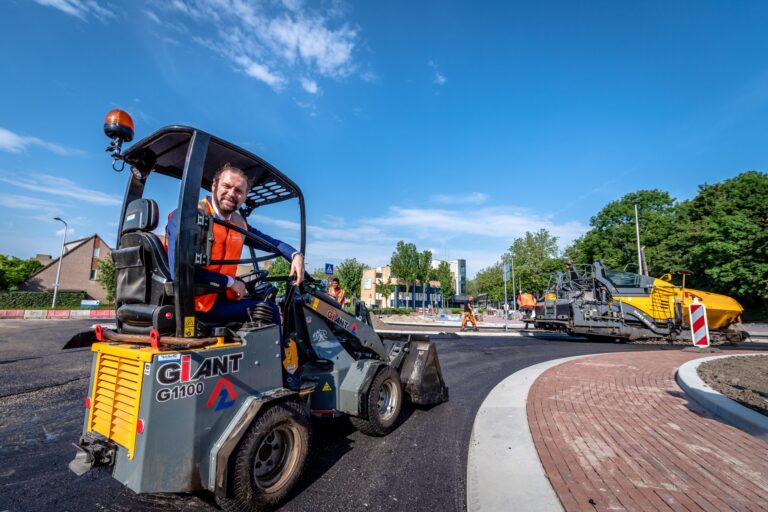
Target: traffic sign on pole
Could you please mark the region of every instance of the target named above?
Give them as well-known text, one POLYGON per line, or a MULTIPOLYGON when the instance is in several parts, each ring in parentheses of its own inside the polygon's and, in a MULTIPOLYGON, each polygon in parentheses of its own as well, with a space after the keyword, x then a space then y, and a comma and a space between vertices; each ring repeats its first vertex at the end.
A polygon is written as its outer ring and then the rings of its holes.
POLYGON ((710 347, 710 339, 708 329, 708 324, 706 314, 706 309, 703 303, 691 303, 689 309, 690 321, 693 345, 697 347, 710 347))
POLYGON ((334 271, 334 265, 330 263, 326 263, 325 266, 325 274, 329 276, 333 275, 334 271))

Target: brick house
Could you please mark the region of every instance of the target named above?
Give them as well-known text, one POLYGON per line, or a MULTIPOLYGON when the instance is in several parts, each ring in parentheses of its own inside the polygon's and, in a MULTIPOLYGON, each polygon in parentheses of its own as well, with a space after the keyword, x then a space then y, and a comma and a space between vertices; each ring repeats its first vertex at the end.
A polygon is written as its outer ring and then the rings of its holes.
MULTIPOLYGON (((61 268, 60 283, 59 291, 85 291, 89 297, 102 301, 106 300, 106 289, 97 281, 99 261, 109 257, 112 250, 97 233, 89 237, 72 241, 65 244, 61 268)), ((55 283, 58 266, 59 258, 54 258, 39 271, 28 278, 19 289, 29 291, 52 291, 55 283)))

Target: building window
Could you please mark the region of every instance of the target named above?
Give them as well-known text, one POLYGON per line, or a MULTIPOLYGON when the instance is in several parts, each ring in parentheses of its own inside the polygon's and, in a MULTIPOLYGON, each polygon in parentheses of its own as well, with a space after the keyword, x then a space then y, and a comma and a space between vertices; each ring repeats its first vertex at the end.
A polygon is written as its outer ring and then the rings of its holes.
POLYGON ((93 253, 93 258, 98 258, 100 254, 100 249, 99 247, 95 247, 93 253))
POLYGON ((89 280, 95 280, 97 277, 97 271, 96 269, 92 269, 90 272, 89 280))

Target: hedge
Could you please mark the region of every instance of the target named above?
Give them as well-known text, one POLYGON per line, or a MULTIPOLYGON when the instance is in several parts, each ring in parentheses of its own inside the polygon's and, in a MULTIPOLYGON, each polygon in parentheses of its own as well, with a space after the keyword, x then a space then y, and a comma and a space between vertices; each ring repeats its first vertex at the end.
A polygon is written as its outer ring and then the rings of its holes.
MULTIPOLYGON (((49 309, 52 303, 53 297, 53 292, 6 291, 0 293, 0 309, 49 309)), ((64 291, 57 294, 56 309, 75 309, 80 308, 80 301, 87 298, 85 291, 64 291)))
POLYGON ((370 309, 369 307, 369 311, 378 315, 408 315, 415 311, 410 308, 386 308, 370 309))

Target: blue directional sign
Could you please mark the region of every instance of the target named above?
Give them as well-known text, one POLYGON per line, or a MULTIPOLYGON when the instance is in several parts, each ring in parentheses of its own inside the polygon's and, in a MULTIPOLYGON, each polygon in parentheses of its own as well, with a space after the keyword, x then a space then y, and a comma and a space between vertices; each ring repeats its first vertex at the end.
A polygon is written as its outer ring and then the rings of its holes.
POLYGON ((329 263, 326 263, 325 266, 325 274, 329 276, 333 275, 334 271, 334 265, 329 263))

